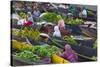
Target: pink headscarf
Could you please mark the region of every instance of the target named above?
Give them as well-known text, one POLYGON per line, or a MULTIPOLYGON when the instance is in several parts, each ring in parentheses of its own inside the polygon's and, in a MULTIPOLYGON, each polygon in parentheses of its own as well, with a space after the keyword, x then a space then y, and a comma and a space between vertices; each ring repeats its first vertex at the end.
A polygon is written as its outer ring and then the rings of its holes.
POLYGON ((78 57, 75 52, 74 52, 69 44, 66 44, 65 47, 65 51, 61 54, 61 58, 62 57, 70 61, 71 62, 77 62, 78 58, 78 57))
POLYGON ((59 28, 65 28, 65 24, 63 19, 62 19, 58 21, 58 24, 59 28))

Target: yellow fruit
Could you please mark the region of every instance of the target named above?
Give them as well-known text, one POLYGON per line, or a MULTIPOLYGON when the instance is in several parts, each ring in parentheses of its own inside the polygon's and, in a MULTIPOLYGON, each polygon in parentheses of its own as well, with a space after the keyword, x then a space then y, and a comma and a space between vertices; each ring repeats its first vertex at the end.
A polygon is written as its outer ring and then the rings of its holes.
POLYGON ((33 46, 29 44, 27 44, 24 42, 22 42, 22 43, 15 40, 12 40, 12 48, 19 50, 21 50, 23 48, 29 48, 33 46))
POLYGON ((53 64, 54 63, 58 63, 61 64, 70 63, 70 62, 57 55, 55 54, 54 54, 51 59, 52 59, 53 64))
POLYGON ((12 48, 19 49, 21 49, 22 45, 21 43, 16 41, 17 40, 12 40, 12 48))

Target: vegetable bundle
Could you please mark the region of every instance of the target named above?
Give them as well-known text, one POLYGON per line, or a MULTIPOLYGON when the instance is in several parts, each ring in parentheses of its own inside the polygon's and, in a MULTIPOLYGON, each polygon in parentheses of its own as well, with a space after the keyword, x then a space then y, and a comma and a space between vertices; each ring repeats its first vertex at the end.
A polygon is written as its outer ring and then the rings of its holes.
POLYGON ((77 45, 78 43, 72 38, 74 37, 68 36, 64 36, 64 40, 68 42, 69 44, 73 45, 77 45))
POLYGON ((32 52, 24 50, 24 51, 21 52, 16 54, 17 57, 28 60, 29 59, 31 61, 39 62, 40 58, 38 55, 32 53, 32 52))
POLYGON ((69 19, 65 19, 65 23, 67 24, 74 25, 79 25, 84 23, 85 22, 81 19, 75 18, 77 19, 71 19, 67 18, 69 19))
POLYGON ((41 16, 41 20, 43 21, 50 22, 57 22, 61 19, 63 18, 61 16, 56 14, 57 13, 47 12, 45 13, 41 16))
POLYGON ((34 49, 35 53, 36 53, 40 55, 41 56, 46 57, 50 57, 54 54, 56 54, 60 53, 61 50, 57 47, 55 46, 44 45, 42 46, 36 46, 34 47, 35 51, 34 49))

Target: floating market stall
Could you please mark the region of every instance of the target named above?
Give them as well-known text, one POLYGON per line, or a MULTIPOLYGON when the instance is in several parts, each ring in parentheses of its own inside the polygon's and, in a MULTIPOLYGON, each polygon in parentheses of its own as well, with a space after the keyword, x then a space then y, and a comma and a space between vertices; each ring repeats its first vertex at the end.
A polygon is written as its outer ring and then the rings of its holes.
MULTIPOLYGON (((97 59, 97 14, 96 16, 97 12, 95 11, 89 10, 85 8, 82 9, 74 5, 75 6, 68 4, 61 4, 47 3, 29 2, 21 1, 23 2, 12 1, 12 5, 13 5, 12 9, 13 9, 11 17, 11 57, 12 63, 10 64, 14 66, 31 65, 52 64, 63 64, 68 63, 79 62, 96 61, 97 59), (85 10, 88 12, 87 16, 84 16, 84 14, 81 16, 78 14, 85 10), (48 6, 45 6, 46 5, 48 6), (91 18, 93 19, 90 19, 91 18)), ((83 6, 84 8, 84 5, 80 5, 83 6)))

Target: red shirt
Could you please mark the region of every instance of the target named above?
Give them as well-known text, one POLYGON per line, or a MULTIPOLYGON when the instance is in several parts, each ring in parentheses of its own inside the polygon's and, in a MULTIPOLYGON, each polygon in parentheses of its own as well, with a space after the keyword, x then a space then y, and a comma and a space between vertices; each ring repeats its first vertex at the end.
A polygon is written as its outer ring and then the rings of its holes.
POLYGON ((26 21, 24 24, 24 26, 29 26, 33 24, 31 21, 26 21))

